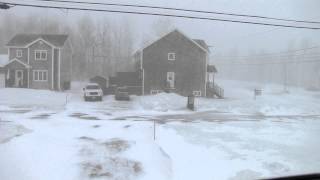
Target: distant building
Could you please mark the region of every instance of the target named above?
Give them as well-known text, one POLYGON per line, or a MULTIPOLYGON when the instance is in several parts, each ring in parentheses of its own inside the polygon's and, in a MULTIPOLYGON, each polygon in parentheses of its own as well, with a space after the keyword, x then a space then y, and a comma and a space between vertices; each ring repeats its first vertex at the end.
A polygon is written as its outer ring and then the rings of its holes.
POLYGON ((142 82, 141 88, 142 94, 154 94, 165 91, 174 92, 186 96, 192 94, 196 96, 211 97, 217 96, 219 97, 223 97, 223 90, 214 83, 214 75, 217 71, 213 65, 209 65, 209 58, 210 50, 204 40, 194 39, 189 38, 179 30, 174 30, 135 53, 134 57, 137 64, 137 71, 141 72, 142 82))
POLYGON ((8 62, 4 66, 6 74, 6 87, 11 87, 30 88, 39 89, 62 90, 70 87, 71 75, 70 71, 71 65, 71 47, 68 41, 68 35, 52 34, 17 34, 7 43, 8 53, 8 62))
POLYGON ((141 73, 137 71, 138 72, 117 72, 115 76, 113 76, 109 77, 109 91, 111 94, 115 93, 115 89, 118 87, 126 87, 128 91, 129 94, 140 95, 142 95, 142 82, 141 73))

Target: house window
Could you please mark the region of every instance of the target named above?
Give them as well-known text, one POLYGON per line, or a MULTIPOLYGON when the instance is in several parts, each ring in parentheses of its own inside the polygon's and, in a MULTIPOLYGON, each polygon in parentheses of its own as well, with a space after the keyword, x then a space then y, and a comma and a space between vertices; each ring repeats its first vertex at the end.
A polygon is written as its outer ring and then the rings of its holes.
POLYGON ((175 73, 173 72, 167 72, 167 83, 166 87, 172 89, 175 87, 175 73))
POLYGON ((36 50, 35 53, 35 60, 40 60, 44 61, 47 60, 47 51, 45 50, 36 50))
POLYGON ((173 61, 175 60, 175 53, 168 53, 168 60, 173 61))
POLYGON ((193 95, 196 96, 201 96, 201 91, 193 91, 193 95))
POLYGON ((154 94, 152 95, 156 94, 164 92, 161 90, 151 90, 150 94, 154 94))
POLYGON ((48 79, 48 71, 46 70, 34 70, 33 73, 33 80, 36 81, 47 81, 48 79))
POLYGON ((16 53, 16 57, 22 57, 22 50, 17 50, 16 53))

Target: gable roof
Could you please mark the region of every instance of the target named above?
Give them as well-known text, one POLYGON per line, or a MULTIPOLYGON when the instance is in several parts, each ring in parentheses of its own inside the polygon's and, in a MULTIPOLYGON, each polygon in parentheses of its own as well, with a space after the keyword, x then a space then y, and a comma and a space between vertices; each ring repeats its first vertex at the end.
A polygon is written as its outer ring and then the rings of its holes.
POLYGON ((209 51, 209 47, 204 40, 200 39, 193 39, 193 41, 194 41, 198 44, 204 48, 208 51, 209 51))
POLYGON ((57 47, 59 47, 63 46, 68 37, 68 35, 62 34, 16 34, 7 44, 7 46, 11 46, 24 47, 37 40, 38 39, 42 39, 53 45, 57 47))
POLYGON ((17 62, 21 64, 27 68, 30 68, 31 66, 23 62, 18 59, 15 58, 11 60, 4 64, 4 66, 6 66, 14 62, 17 62))
MULTIPOLYGON (((152 45, 158 41, 162 39, 168 35, 174 32, 178 32, 179 33, 189 40, 190 41, 195 45, 201 49, 205 52, 209 53, 207 52, 209 52, 208 49, 207 49, 201 45, 199 44, 195 41, 184 34, 184 33, 177 29, 174 29, 174 30, 168 33, 154 41, 149 44, 141 49, 142 50, 152 45)), ((201 40, 205 43, 203 44, 206 44, 203 40, 201 40)))
POLYGON ((207 72, 216 73, 217 73, 217 70, 215 66, 213 65, 207 65, 207 72))

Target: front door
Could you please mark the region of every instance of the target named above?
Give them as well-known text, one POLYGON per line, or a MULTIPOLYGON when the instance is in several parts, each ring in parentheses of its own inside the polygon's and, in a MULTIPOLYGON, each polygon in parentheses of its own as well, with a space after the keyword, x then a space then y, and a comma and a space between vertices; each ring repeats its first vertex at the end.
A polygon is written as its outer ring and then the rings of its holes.
POLYGON ((173 89, 174 87, 175 89, 175 73, 173 72, 167 72, 167 88, 173 89))
POLYGON ((15 73, 15 87, 23 87, 23 77, 24 79, 23 74, 23 70, 16 70, 15 73))

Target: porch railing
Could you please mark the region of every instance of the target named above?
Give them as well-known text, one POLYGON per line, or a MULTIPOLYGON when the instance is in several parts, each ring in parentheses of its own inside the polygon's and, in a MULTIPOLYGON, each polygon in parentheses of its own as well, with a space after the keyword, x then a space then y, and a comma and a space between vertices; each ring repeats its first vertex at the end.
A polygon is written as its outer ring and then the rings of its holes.
POLYGON ((216 84, 212 82, 208 82, 207 85, 207 89, 209 92, 210 96, 217 96, 219 98, 224 98, 224 89, 219 86, 216 84))

